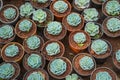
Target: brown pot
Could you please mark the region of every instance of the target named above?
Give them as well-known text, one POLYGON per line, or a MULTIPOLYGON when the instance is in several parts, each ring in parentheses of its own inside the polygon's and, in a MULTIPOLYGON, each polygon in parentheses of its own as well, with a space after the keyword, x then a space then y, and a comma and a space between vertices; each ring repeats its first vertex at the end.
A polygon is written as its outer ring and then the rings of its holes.
POLYGON ((74 57, 72 62, 74 70, 80 75, 83 76, 90 76, 92 72, 92 71, 96 69, 96 61, 95 60, 90 54, 86 53, 80 53, 78 54, 74 57), (92 58, 94 62, 94 68, 90 70, 84 70, 80 67, 79 62, 80 59, 84 57, 84 56, 88 56, 92 58))
POLYGON ((75 31, 70 33, 69 38, 69 45, 72 50, 76 53, 78 53, 83 50, 84 50, 90 45, 91 41, 91 36, 90 38, 89 34, 82 30, 78 30, 80 31, 75 31), (74 35, 79 32, 80 32, 81 32, 85 34, 86 36, 86 43, 85 41, 83 46, 79 46, 73 39, 74 35))
POLYGON ((4 5, 0 12, 0 21, 5 24, 11 24, 17 21, 19 17, 19 10, 18 9, 15 5, 9 4, 5 5, 4 5), (4 10, 8 9, 9 8, 14 8, 16 11, 16 15, 14 19, 10 20, 6 19, 3 14, 4 14, 4 10))
POLYGON ((45 77, 45 80, 49 80, 49 78, 48 73, 44 70, 40 68, 38 69, 33 69, 25 73, 24 78, 23 76, 23 80, 27 80, 28 76, 34 72, 38 72, 42 73, 42 76, 45 77))
POLYGON ((41 41, 40 45, 37 49, 33 50, 28 47, 26 42, 29 37, 31 37, 30 35, 28 38, 24 39, 23 44, 25 51, 26 52, 30 54, 30 53, 35 52, 40 52, 44 43, 44 41, 42 37, 38 35, 36 35, 40 40, 41 41))
POLYGON ((30 1, 34 8, 35 7, 37 9, 44 8, 48 7, 50 5, 51 1, 52 0, 49 0, 45 3, 38 3, 38 2, 34 0, 30 0, 30 1))
POLYGON ((56 57, 60 57, 64 55, 65 49, 65 48, 62 42, 55 40, 50 40, 46 42, 43 46, 42 51, 45 56, 46 59, 50 61, 51 60, 55 58, 56 57), (60 53, 56 55, 51 56, 47 54, 46 50, 46 46, 51 43, 53 42, 57 42, 60 46, 60 53))
POLYGON ((117 80, 117 76, 116 76, 115 72, 114 72, 110 69, 106 67, 100 67, 98 68, 92 72, 92 74, 90 78, 90 80, 96 80, 96 74, 99 72, 104 72, 105 71, 109 73, 112 78, 112 80, 117 80))
POLYGON ((20 62, 24 55, 24 50, 23 46, 19 43, 15 42, 11 42, 3 46, 2 50, 1 51, 1 56, 4 61, 9 62, 20 62), (13 45, 14 43, 17 47, 18 45, 19 51, 18 55, 14 56, 15 57, 10 57, 5 55, 5 50, 8 46, 13 45))
POLYGON ((29 54, 25 54, 24 58, 23 59, 23 67, 28 71, 34 69, 32 68, 28 65, 27 60, 30 55, 34 53, 34 54, 38 54, 41 58, 42 62, 42 65, 38 68, 44 68, 45 66, 45 62, 46 64, 45 58, 42 53, 38 52, 40 53, 35 53, 37 52, 33 53, 35 52, 29 54))
MULTIPOLYGON (((12 65, 13 65, 14 69, 15 67, 15 72, 13 76, 9 79, 7 80, 13 80, 19 76, 20 72, 20 68, 19 64, 18 64, 14 62, 2 62, 0 65, 0 66, 4 64, 9 63, 12 65)), ((3 80, 3 79, 2 78, 2 80, 3 80)))
MULTIPOLYGON (((69 25, 67 21, 67 17, 68 15, 72 13, 76 13, 76 12, 72 12, 67 15, 67 16, 63 17, 62 22, 68 31, 72 32, 73 31, 81 30, 83 28, 84 24, 84 20, 83 16, 79 14, 79 15, 81 18, 81 23, 77 26, 74 27, 74 26, 69 25)), ((78 14, 79 13, 77 13, 77 14, 78 14)))
POLYGON ((34 21, 30 19, 26 18, 23 18, 25 19, 20 19, 22 20, 18 21, 15 27, 15 33, 16 33, 18 37, 23 38, 23 39, 35 34, 36 34, 37 28, 37 27, 34 21), (31 31, 25 32, 21 31, 19 28, 20 21, 21 22, 24 20, 30 20, 28 21, 32 22, 32 26, 30 30, 31 31))
POLYGON ((55 78, 58 79, 63 79, 64 78, 72 72, 72 65, 70 61, 70 60, 65 57, 57 57, 53 59, 49 62, 49 63, 47 68, 50 75, 55 78), (58 76, 53 74, 50 70, 50 65, 53 60, 55 60, 56 59, 60 59, 64 60, 67 64, 67 68, 66 72, 65 72, 62 74, 58 76))
MULTIPOLYGON (((107 29, 107 25, 106 25, 108 20, 111 18, 114 18, 112 17, 108 17, 103 21, 102 26, 103 31, 107 36, 112 37, 114 37, 112 38, 120 36, 120 30, 116 32, 111 32, 107 29)), ((117 18, 120 20, 120 17, 114 17, 117 18)))
MULTIPOLYGON (((101 39, 104 40, 108 44, 108 49, 105 54, 98 55, 91 49, 91 45, 89 47, 88 50, 90 54, 93 55, 96 59, 99 59, 102 60, 108 58, 111 55, 112 52, 112 45, 110 44, 111 43, 104 39, 101 39)), ((95 40, 94 41, 95 41, 95 40)), ((92 43, 91 44, 92 44, 92 43)))
POLYGON ((59 40, 63 39, 66 35, 67 31, 64 25, 62 23, 62 30, 60 34, 58 35, 52 35, 47 32, 47 28, 44 28, 44 35, 47 39, 54 40, 59 40))
MULTIPOLYGON (((108 0, 102 4, 102 11, 105 16, 111 16, 113 15, 109 15, 106 11, 105 7, 107 3, 108 2, 112 0, 108 0)), ((120 0, 116 0, 119 2, 120 4, 120 0)), ((120 16, 120 14, 118 15, 115 16, 120 16)))
POLYGON ((70 1, 64 0, 62 1, 64 1, 68 4, 68 8, 64 13, 60 13, 55 10, 54 9, 53 7, 54 3, 58 1, 59 0, 53 0, 51 4, 50 5, 50 9, 53 13, 55 17, 56 20, 61 21, 62 21, 62 18, 70 13, 71 11, 72 6, 71 5, 69 2, 70 1))
POLYGON ((13 36, 11 38, 5 39, 0 38, 0 44, 6 44, 14 40, 16 35, 14 29, 14 27, 10 25, 13 29, 13 36))

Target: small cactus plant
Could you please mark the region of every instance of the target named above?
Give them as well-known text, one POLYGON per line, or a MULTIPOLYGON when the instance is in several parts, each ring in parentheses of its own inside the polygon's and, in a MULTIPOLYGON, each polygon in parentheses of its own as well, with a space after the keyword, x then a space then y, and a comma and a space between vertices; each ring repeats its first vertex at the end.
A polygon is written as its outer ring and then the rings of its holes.
POLYGON ((77 74, 74 74, 66 76, 65 80, 79 80, 79 78, 77 74))
POLYGON ((107 72, 105 71, 103 72, 98 72, 96 75, 96 79, 94 80, 112 80, 112 79, 111 75, 107 72))
POLYGON ((75 0, 75 4, 80 8, 85 8, 89 6, 90 2, 90 0, 75 0))

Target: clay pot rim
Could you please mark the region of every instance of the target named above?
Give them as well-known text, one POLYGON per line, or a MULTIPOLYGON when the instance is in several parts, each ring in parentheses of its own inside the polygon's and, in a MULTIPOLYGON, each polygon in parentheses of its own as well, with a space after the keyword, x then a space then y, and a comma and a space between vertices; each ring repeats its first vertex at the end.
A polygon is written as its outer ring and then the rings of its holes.
MULTIPOLYGON (((107 16, 114 17, 111 15, 110 15, 106 12, 105 7, 107 3, 108 2, 112 0, 109 0, 105 1, 102 5, 102 12, 105 16, 109 17, 107 16)), ((114 16, 115 17, 120 16, 120 14, 116 16, 114 16)), ((120 1, 119 0, 115 0, 118 1, 120 4, 120 1)))
POLYGON ((14 7, 15 10, 16 8, 16 16, 12 21, 8 22, 4 21, 0 19, 1 22, 5 24, 11 24, 15 22, 19 17, 19 10, 15 5, 11 4, 7 4, 5 5, 4 5, 1 10, 2 12, 2 9, 6 8, 7 7, 14 7))
MULTIPOLYGON (((70 74, 72 71, 73 70, 71 61, 67 58, 65 57, 55 57, 55 58, 51 60, 48 64, 47 69, 49 74, 53 77, 57 79, 62 79, 66 77, 64 76, 61 77, 61 74, 60 77, 53 74, 50 70, 50 66, 51 62, 55 60, 56 59, 63 59, 61 60, 65 59, 67 62, 68 64, 69 62, 71 69, 70 67, 69 74, 66 75, 66 76, 70 74)), ((63 75, 65 73, 64 71, 63 75)), ((66 69, 66 71, 67 71, 67 70, 66 69)))
MULTIPOLYGON (((16 25, 15 25, 15 32, 17 34, 17 36, 24 39, 24 38, 27 38, 27 37, 23 37, 19 35, 19 33, 16 31, 19 26, 20 22, 24 20, 27 20, 33 23, 32 24, 33 26, 31 26, 35 28, 35 30, 34 33, 32 33, 31 35, 34 35, 36 32, 37 31, 37 26, 36 23, 32 19, 29 19, 29 18, 23 18, 21 19, 16 23, 16 25)), ((20 31, 23 32, 23 31, 20 31)), ((30 33, 30 32, 29 33, 30 33)), ((29 36, 28 37, 29 37, 29 36)))
POLYGON ((107 67, 99 67, 95 69, 92 73, 90 77, 90 80, 94 80, 92 79, 92 75, 94 74, 94 72, 100 69, 106 69, 113 73, 115 77, 116 80, 117 80, 117 77, 115 72, 109 68, 107 67))
POLYGON ((94 65, 93 72, 95 70, 97 65, 95 60, 93 56, 91 54, 85 53, 77 53, 79 54, 75 55, 72 61, 72 64, 74 69, 79 75, 84 76, 90 76, 91 74, 88 75, 84 74, 80 74, 75 67, 74 62, 77 57, 81 55, 83 55, 91 57, 94 63, 94 65))
MULTIPOLYGON (((65 48, 64 44, 60 41, 56 40, 51 40, 53 39, 46 41, 43 45, 41 51, 42 49, 42 53, 45 55, 49 56, 50 55, 44 54, 43 50, 44 52, 44 48, 46 48, 46 47, 49 43, 56 42, 61 46, 62 46, 62 50, 60 50, 64 52, 62 53, 58 53, 62 55, 59 56, 62 57, 63 56, 65 52, 65 48)), ((53 59, 47 59, 49 58, 45 57, 47 61, 48 60, 49 61, 53 59)), ((53 58, 55 58, 56 55, 59 55, 57 54, 53 56, 55 57, 53 58)), ((45 50, 45 52, 46 52, 46 51, 45 50)), ((50 57, 51 57, 52 56, 50 56, 50 57)))
POLYGON ((14 68, 17 68, 17 70, 15 69, 15 72, 18 71, 18 74, 17 75, 14 73, 14 75, 11 77, 12 78, 13 77, 14 79, 17 78, 19 75, 21 70, 19 64, 15 62, 11 62, 9 61, 9 62, 2 62, 0 65, 2 65, 2 64, 10 63, 11 65, 13 65, 14 68), (14 78, 13 76, 16 75, 14 78), (14 66, 15 64, 16 66, 14 66), (16 66, 18 66, 16 67, 16 66))
MULTIPOLYGON (((104 27, 108 28, 107 27, 105 23, 111 18, 116 18, 120 20, 120 17, 118 16, 107 16, 109 17, 105 18, 102 24, 102 31, 109 37, 116 38, 114 37, 119 37, 120 35, 117 35, 115 36, 116 35, 112 36, 105 31, 104 28, 104 27)), ((108 31, 109 31, 109 30, 108 29, 108 31)), ((120 30, 119 29, 119 31, 120 31, 120 30)), ((118 32, 118 31, 117 30, 117 32, 118 32)), ((114 33, 113 32, 113 34, 114 34, 114 33)))
POLYGON ((102 6, 101 5, 105 2, 101 3, 99 1, 95 0, 91 0, 94 4, 102 6))
MULTIPOLYGON (((6 44, 2 47, 1 52, 1 56, 4 61, 9 62, 18 62, 23 58, 24 54, 24 49, 22 45, 20 43, 16 42, 11 42, 6 44), (15 60, 17 61, 12 61, 4 60, 6 59, 2 56, 5 55, 7 57, 4 53, 5 48, 8 48, 6 47, 13 44, 15 44, 20 46, 23 51, 20 53, 23 53, 22 56, 17 59, 15 60)), ((19 56, 17 55, 14 57, 12 58, 15 58, 17 56, 19 56)), ((8 56, 8 58, 9 58, 9 57, 8 56)))
MULTIPOLYGON (((45 67, 46 61, 45 57, 44 56, 41 52, 32 52, 29 54, 25 54, 22 61, 23 67, 28 71, 34 69, 34 68, 29 67, 32 69, 27 69, 27 67, 25 67, 24 63, 26 62, 24 62, 26 57, 31 55, 32 54, 36 54, 40 56, 42 56, 40 57, 44 60, 41 62, 43 62, 41 66, 42 67, 38 67, 42 69, 45 67)), ((29 66, 29 65, 28 64, 28 66, 29 66)), ((38 69, 38 68, 37 67, 37 69, 38 69)))
POLYGON ((83 15, 82 15, 77 12, 73 11, 74 12, 71 12, 65 16, 64 16, 62 20, 62 24, 64 25, 66 29, 67 30, 71 32, 74 31, 78 31, 76 30, 70 30, 68 27, 73 27, 75 26, 72 26, 67 23, 68 25, 68 26, 67 28, 64 23, 64 21, 67 17, 69 15, 72 13, 74 13, 78 14, 81 18, 81 21, 84 23, 80 23, 76 26, 75 27, 79 27, 79 25, 80 27, 80 31, 84 26, 85 21, 83 15), (81 26, 80 25, 81 25, 83 26, 81 26))
MULTIPOLYGON (((109 45, 107 46, 111 49, 110 50, 109 56, 108 56, 104 58, 98 58, 93 55, 94 58, 97 59, 105 59, 109 57, 111 55, 112 51, 112 46, 110 42, 108 40, 104 39, 99 39, 104 41, 109 45)), ((90 53, 91 45, 93 41, 100 40, 98 39, 94 40, 93 40, 88 48, 88 52, 90 53)), ((100 56, 99 54, 98 56, 100 56)))
POLYGON ((36 69, 29 70, 24 74, 23 79, 24 80, 26 79, 24 78, 27 78, 31 73, 35 72, 39 72, 38 71, 45 75, 45 76, 47 79, 48 80, 49 80, 49 76, 47 72, 43 69, 41 68, 36 69), (28 76, 27 75, 28 73, 28 76))
POLYGON ((3 2, 4 1, 0 0, 1 4, 0 9, 1 10, 3 6, 3 2))

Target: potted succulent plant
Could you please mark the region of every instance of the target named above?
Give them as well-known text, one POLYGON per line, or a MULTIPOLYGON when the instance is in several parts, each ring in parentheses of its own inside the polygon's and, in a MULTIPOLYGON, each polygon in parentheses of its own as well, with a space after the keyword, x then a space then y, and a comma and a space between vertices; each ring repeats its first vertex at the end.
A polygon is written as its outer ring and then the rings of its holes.
POLYGON ((46 28, 44 28, 44 35, 47 39, 60 40, 64 38, 66 34, 67 31, 66 30, 64 25, 60 22, 56 21, 53 21, 48 23, 46 28))
POLYGON ((4 62, 0 64, 0 79, 5 80, 13 80, 19 76, 20 72, 20 68, 18 64, 14 62, 4 62))
POLYGON ((3 6, 3 2, 4 1, 0 0, 0 11, 3 6))
POLYGON ((83 76, 90 76, 93 70, 95 70, 96 66, 96 63, 94 59, 90 54, 86 53, 80 53, 78 54, 74 57, 72 62, 74 70, 80 75, 83 76))
POLYGON ((30 0, 30 1, 34 8, 35 7, 37 9, 44 8, 48 7, 50 5, 51 1, 52 0, 30 0))
POLYGON ((63 79, 64 78, 71 73, 72 69, 72 65, 69 59, 68 59, 64 57, 57 57, 53 59, 49 62, 47 69, 48 67, 48 71, 51 76, 57 79, 63 79))
POLYGON ((74 72, 73 74, 66 76, 65 80, 81 80, 83 79, 76 74, 74 72))
POLYGON ((50 22, 54 20, 54 17, 52 13, 49 9, 45 8, 43 9, 39 9, 34 11, 33 14, 32 18, 36 23, 38 27, 46 27, 46 25, 50 22))
POLYGON ((22 18, 24 19, 19 20, 16 25, 15 28, 15 32, 17 35, 19 37, 23 39, 24 39, 32 35, 36 34, 37 28, 36 24, 33 20, 26 18, 22 18))
POLYGON ((98 68, 92 72, 92 74, 90 78, 90 80, 117 80, 117 75, 114 73, 116 72, 114 72, 110 69, 106 67, 100 67, 98 68))
POLYGON ((5 44, 14 40, 15 36, 15 34, 13 26, 9 25, 1 25, 0 28, 0 44, 5 44))
POLYGON ((86 24, 84 30, 86 32, 90 35, 92 39, 97 39, 102 37, 103 33, 101 24, 94 22, 89 22, 87 23, 86 24))
POLYGON ((27 54, 24 56, 23 61, 23 67, 28 71, 29 70, 41 68, 44 68, 45 64, 46 63, 45 58, 42 54, 43 53, 38 52, 40 53, 36 53, 32 52, 34 53, 27 54))
POLYGON ((65 48, 62 42, 54 40, 50 40, 45 43, 44 44, 42 50, 43 54, 44 54, 46 59, 48 60, 52 60, 53 58, 63 56, 65 51, 65 48))
POLYGON ((24 39, 23 44, 24 48, 27 53, 36 52, 37 52, 41 51, 42 47, 44 43, 44 42, 43 38, 37 35, 33 35, 31 36, 27 37, 29 38, 24 39))
POLYGON ((17 7, 11 4, 6 4, 8 5, 4 5, 0 12, 0 21, 5 24, 11 24, 15 22, 16 22, 19 17, 19 11, 17 7))
POLYGON ((24 50, 23 46, 19 43, 15 42, 9 42, 11 43, 6 43, 8 44, 4 45, 1 51, 1 56, 4 61, 9 62, 7 61, 14 62, 20 62, 24 55, 24 50))
POLYGON ((69 45, 72 50, 76 53, 77 53, 85 49, 89 46, 91 42, 91 38, 90 38, 89 34, 82 30, 78 30, 80 31, 75 31, 70 33, 69 38, 69 45))
POLYGON ((62 20, 63 25, 65 26, 68 31, 74 31, 82 29, 84 25, 84 20, 83 16, 75 12, 71 12, 71 13, 65 16, 62 20))
POLYGON ((98 13, 97 9, 93 8, 86 8, 88 9, 84 9, 84 11, 82 13, 83 16, 85 21, 87 22, 92 21, 96 22, 97 20, 98 22, 99 16, 99 11, 98 13))
POLYGON ((103 31, 107 36, 112 37, 116 37, 120 36, 120 18, 118 17, 109 17, 107 18, 103 21, 102 26, 103 31))
POLYGON ((49 78, 48 73, 44 70, 40 68, 38 69, 33 69, 27 72, 26 73, 23 78, 23 80, 40 80, 38 79, 43 80, 49 80, 49 78))
POLYGON ((105 16, 120 16, 120 1, 118 0, 107 0, 102 6, 102 12, 103 12, 105 16))
POLYGON ((50 5, 50 9, 53 13, 55 17, 56 20, 61 21, 64 16, 68 15, 71 11, 71 4, 66 0, 53 0, 51 4, 50 5))
POLYGON ((24 17, 29 18, 32 14, 35 9, 33 7, 29 2, 25 2, 27 3, 21 5, 19 9, 20 9, 20 17, 24 17))
POLYGON ((89 7, 90 5, 90 0, 73 0, 72 5, 74 9, 80 12, 84 10, 84 9, 89 7))

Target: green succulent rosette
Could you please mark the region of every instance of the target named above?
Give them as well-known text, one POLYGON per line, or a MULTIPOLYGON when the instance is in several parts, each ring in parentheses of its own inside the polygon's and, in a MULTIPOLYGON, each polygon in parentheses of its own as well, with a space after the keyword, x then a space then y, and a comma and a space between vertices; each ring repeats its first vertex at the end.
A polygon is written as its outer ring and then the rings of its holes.
POLYGON ((96 75, 96 80, 112 80, 112 79, 111 75, 107 72, 103 71, 105 72, 98 72, 96 75))

